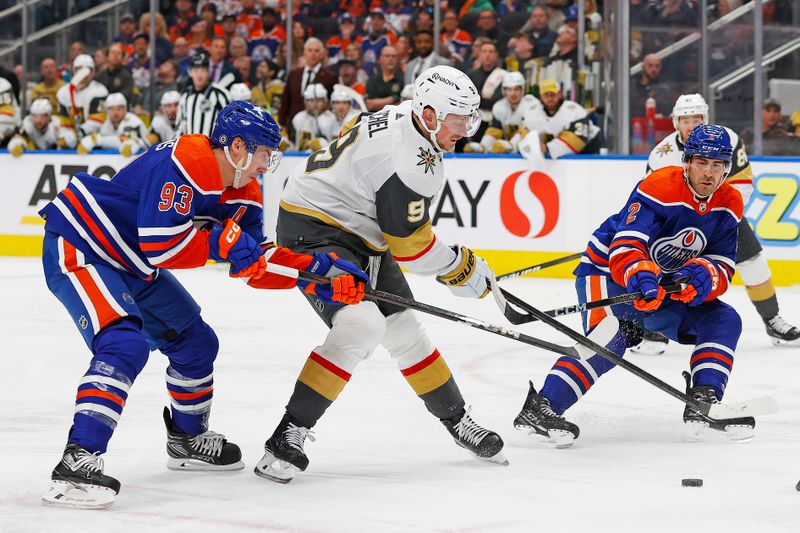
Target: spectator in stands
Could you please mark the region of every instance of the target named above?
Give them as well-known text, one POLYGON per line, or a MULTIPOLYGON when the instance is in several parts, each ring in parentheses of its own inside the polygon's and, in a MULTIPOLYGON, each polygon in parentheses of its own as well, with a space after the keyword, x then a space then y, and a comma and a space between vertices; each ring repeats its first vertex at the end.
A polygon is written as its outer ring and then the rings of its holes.
POLYGON ((330 60, 332 64, 338 62, 345 57, 345 50, 352 42, 360 45, 362 41, 362 37, 356 33, 355 19, 347 11, 338 17, 339 33, 329 38, 326 44, 330 60))
POLYGON ((413 50, 413 46, 408 35, 402 35, 398 37, 397 41, 394 45, 398 55, 398 62, 399 68, 405 72, 407 65, 411 58, 413 50))
POLYGON ((362 40, 362 48, 364 52, 363 63, 363 67, 368 75, 372 76, 376 71, 375 65, 383 47, 396 42, 397 37, 393 31, 387 27, 384 14, 382 9, 377 8, 370 11, 368 34, 366 38, 362 40))
POLYGON ((397 52, 393 45, 387 45, 382 48, 379 63, 379 71, 369 79, 366 85, 366 100, 367 110, 371 112, 380 110, 387 105, 396 105, 401 101, 400 95, 404 86, 403 75, 398 67, 397 52))
POLYGON ((501 53, 505 53, 505 43, 499 43, 498 39, 500 35, 497 23, 497 17, 495 11, 492 9, 485 9, 480 12, 478 16, 475 35, 489 38, 491 40, 496 43, 496 47, 501 47, 503 50, 496 50, 501 53))
POLYGON ((236 59, 248 55, 248 48, 247 41, 240 37, 234 37, 230 42, 228 49, 228 59, 232 62, 236 59))
POLYGON ((339 83, 353 89, 362 96, 366 94, 366 85, 358 80, 358 69, 356 63, 350 59, 344 58, 339 61, 338 66, 339 83))
MULTIPOLYGON (((795 138, 781 122, 781 104, 776 100, 771 98, 764 101, 762 108, 762 155, 797 155, 800 151, 800 139, 795 138)), ((752 146, 755 135, 755 129, 751 126, 742 131, 741 139, 745 146, 752 146)))
POLYGON ((102 72, 105 68, 107 63, 108 49, 107 47, 98 47, 95 51, 93 55, 94 60, 96 67, 97 73, 102 72))
POLYGON ((405 33, 408 23, 413 14, 413 9, 407 5, 403 0, 386 0, 385 18, 387 22, 397 35, 405 33))
POLYGON ((433 32, 434 23, 432 11, 430 8, 423 8, 417 12, 414 18, 413 27, 414 32, 425 30, 433 32))
POLYGON ((547 11, 543 6, 537 5, 531 11, 529 19, 521 29, 520 31, 529 32, 534 42, 534 57, 548 57, 557 37, 557 33, 550 29, 548 15, 547 11))
MULTIPOLYGON (((425 30, 420 30, 414 37, 414 43, 415 57, 408 62, 405 72, 404 80, 404 84, 412 84, 419 74, 431 67, 441 65, 451 65, 449 61, 433 51, 434 42, 432 33, 425 30)), ((402 91, 402 86, 398 92, 402 91)))
MULTIPOLYGON (((134 37, 134 55, 127 64, 133 76, 134 84, 141 92, 149 85, 150 81, 151 58, 149 56, 149 34, 142 32, 138 32, 134 37)), ((126 100, 130 101, 127 96, 126 100)))
POLYGON ((236 17, 231 14, 227 14, 222 17, 220 24, 222 31, 222 36, 228 43, 236 34, 236 17))
POLYGON ((240 0, 241 9, 236 19, 236 35, 245 39, 249 39, 254 38, 262 33, 262 23, 259 11, 255 7, 255 0, 240 0))
POLYGON ((206 22, 202 19, 197 19, 190 29, 190 30, 187 36, 187 41, 193 55, 204 49, 206 49, 210 46, 210 42, 207 38, 206 33, 206 22))
MULTIPOLYGON (((155 42, 156 64, 160 64, 164 61, 173 57, 172 50, 172 44, 167 33, 167 29, 166 22, 163 15, 157 12, 155 15, 155 30, 156 40, 155 42)), ((150 36, 150 13, 143 13, 139 20, 139 31, 144 33, 150 36)))
POLYGON ((355 18, 360 17, 366 13, 368 2, 361 0, 341 0, 339 3, 339 9, 344 12, 345 11, 355 18))
POLYGON ((352 61, 356 67, 356 74, 358 82, 365 85, 369 77, 363 67, 363 49, 358 45, 354 43, 348 46, 345 52, 346 58, 352 61))
POLYGON ((577 32, 575 28, 568 25, 563 25, 560 29, 553 47, 547 60, 547 65, 552 64, 557 61, 569 62, 573 65, 577 63, 577 32))
POLYGON ((242 81, 237 70, 231 62, 227 60, 227 44, 222 37, 217 37, 212 40, 208 51, 210 60, 209 67, 209 77, 211 82, 219 85, 226 89, 230 88, 232 84, 242 81))
POLYGON ((153 95, 152 104, 154 107, 158 106, 163 94, 169 91, 175 91, 179 88, 177 82, 180 72, 180 67, 175 60, 168 60, 159 65, 156 72, 156 81, 153 92, 149 86, 145 88, 142 95, 140 104, 135 105, 133 109, 137 115, 149 115, 150 106, 151 104, 150 97, 151 91, 153 95))
POLYGON ((195 23, 199 20, 192 8, 192 2, 189 0, 175 0, 176 15, 170 19, 168 26, 168 31, 169 39, 174 42, 179 36, 187 37, 195 23))
POLYGON ((632 117, 644 116, 646 99, 650 97, 654 98, 656 102, 656 113, 667 116, 671 111, 671 107, 674 100, 666 83, 660 81, 662 70, 662 61, 656 54, 652 53, 646 55, 643 59, 641 76, 636 82, 631 84, 631 96, 630 113, 632 117))
MULTIPOLYGON (((303 94, 307 86, 312 83, 321 83, 330 92, 337 79, 335 74, 323 66, 322 62, 325 57, 325 49, 323 44, 318 38, 312 37, 307 40, 304 46, 303 54, 304 66, 293 69, 289 72, 285 89, 282 96, 280 108, 280 124, 285 126, 290 125, 293 117, 304 108, 303 94)), ((290 138, 294 137, 294 132, 290 130, 290 138)))
POLYGON ((690 29, 696 27, 698 18, 695 10, 691 2, 687 0, 663 0, 659 7, 657 23, 664 24, 671 26, 686 26, 690 29))
POLYGON ((122 15, 119 24, 119 34, 111 42, 119 42, 122 46, 126 59, 133 55, 133 36, 137 31, 135 18, 132 13, 127 12, 122 15))
MULTIPOLYGON (((79 55, 86 54, 86 49, 85 44, 81 41, 74 41, 70 46, 68 54, 69 63, 63 64, 59 68, 62 79, 66 82, 70 81, 73 74, 73 65, 75 60, 79 55)), ((0 77, 6 77, 16 88, 16 93, 19 94, 19 88, 16 78, 12 76, 5 76, 3 72, 5 70, 0 65, 0 77), (12 80, 9 78, 15 78, 12 80)))
POLYGON ((218 6, 212 2, 207 2, 200 10, 200 15, 206 24, 206 39, 212 39, 217 36, 221 36, 223 32, 221 26, 217 21, 218 17, 218 6))
POLYGON ((286 33, 284 27, 278 24, 281 20, 274 8, 264 8, 261 13, 262 27, 262 33, 248 41, 248 53, 255 64, 258 64, 265 59, 272 60, 276 57, 280 44, 286 40, 286 33))
POLYGON ((513 52, 507 56, 504 61, 506 70, 520 72, 524 74, 526 70, 526 66, 532 61, 535 56, 534 52, 535 46, 529 33, 521 32, 516 33, 513 48, 513 52))
POLYGON ((172 56, 175 61, 177 61, 180 67, 180 77, 184 77, 188 76, 188 70, 190 54, 190 50, 186 38, 182 37, 178 37, 173 44, 172 52, 172 56))
POLYGON ((262 60, 256 69, 257 82, 252 89, 253 101, 255 104, 270 110, 273 116, 277 119, 281 97, 284 89, 284 85, 282 81, 276 78, 279 67, 273 62, 269 60, 262 60))
POLYGON ((565 19, 565 10, 569 0, 545 0, 544 5, 547 15, 549 27, 553 31, 557 32, 564 23, 565 19))
POLYGON ((480 50, 482 45, 492 41, 486 37, 477 37, 472 43, 469 56, 459 65, 459 69, 466 72, 478 68, 480 64, 480 50))
POLYGON ((95 80, 105 86, 109 93, 119 92, 123 94, 127 101, 133 101, 134 89, 134 81, 131 70, 124 62, 124 56, 123 45, 119 43, 110 44, 106 67, 103 71, 96 75, 95 80))
POLYGON ((41 81, 33 87, 31 94, 31 102, 41 98, 47 98, 51 105, 52 109, 58 109, 58 102, 56 98, 56 94, 59 88, 66 83, 58 76, 58 69, 54 59, 49 57, 42 60, 40 68, 41 81))
POLYGON ((440 43, 447 47, 450 52, 453 63, 458 64, 464 62, 469 56, 472 43, 472 38, 469 33, 459 28, 459 20, 456 11, 452 9, 447 9, 443 14, 441 31, 440 36, 440 43))
POLYGON ((233 64, 239 74, 239 79, 249 87, 254 83, 254 76, 251 70, 252 62, 250 56, 244 55, 234 59, 233 64))
POLYGON ((491 110, 495 102, 502 98, 502 81, 505 71, 498 66, 498 52, 495 44, 491 41, 483 43, 480 47, 478 68, 467 72, 468 77, 472 80, 481 96, 480 108, 484 119, 480 128, 472 139, 480 141, 491 119, 491 110))

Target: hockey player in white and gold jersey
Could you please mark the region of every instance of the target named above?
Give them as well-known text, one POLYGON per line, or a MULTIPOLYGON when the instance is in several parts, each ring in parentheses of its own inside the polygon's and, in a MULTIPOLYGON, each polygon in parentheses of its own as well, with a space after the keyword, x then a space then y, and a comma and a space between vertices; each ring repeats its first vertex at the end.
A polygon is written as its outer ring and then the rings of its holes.
MULTIPOLYGON (((771 271, 758 240, 746 218, 739 223, 736 270, 745 284, 748 295, 762 319, 771 342, 776 345, 800 345, 800 329, 785 321, 780 315, 776 291, 771 279, 771 271)), ((647 174, 667 166, 679 166, 683 164, 684 143, 689 134, 697 125, 709 123, 709 108, 701 94, 684 94, 677 99, 672 112, 673 123, 676 131, 665 138, 651 151, 648 161, 647 174)), ((731 169, 725 180, 739 191, 746 206, 753 191, 753 173, 743 142, 733 130, 726 128, 734 148, 731 169)), ((632 350, 637 353, 656 355, 663 353, 668 340, 647 331, 644 341, 632 350)))
POLYGON ((15 133, 20 126, 21 122, 21 114, 19 105, 10 82, 4 78, 0 77, 0 146, 5 146, 15 133))
POLYGON ((59 114, 69 121, 77 136, 81 137, 98 132, 105 119, 103 103, 109 92, 105 86, 93 79, 95 68, 94 60, 87 54, 80 54, 73 60, 73 76, 69 84, 64 85, 58 90, 56 95, 59 105, 59 114))
POLYGON ((181 94, 177 91, 167 91, 161 96, 160 105, 158 112, 153 118, 150 125, 150 131, 147 136, 148 141, 151 145, 160 142, 177 138, 177 130, 179 126, 177 115, 181 94))
MULTIPOLYGON (((529 132, 537 132, 541 143, 541 151, 555 159, 564 155, 582 153, 598 153, 600 145, 600 130, 589 118, 586 110, 578 103, 564 99, 557 82, 551 79, 545 79, 539 85, 541 105, 534 106, 528 109, 525 116, 524 125, 529 132)), ((535 142, 535 138, 526 136, 525 142, 535 142)), ((520 148, 523 155, 527 152, 520 148)))
POLYGON ((363 111, 366 111, 366 105, 360 94, 348 87, 340 84, 336 84, 331 95, 331 110, 336 119, 334 127, 336 134, 329 139, 335 138, 344 127, 363 111), (360 105, 360 110, 355 110, 353 104, 355 99, 360 105))
POLYGON ((29 115, 24 118, 20 132, 12 138, 8 146, 9 151, 13 156, 18 157, 25 151, 29 149, 47 150, 56 148, 63 149, 74 149, 77 141, 74 131, 70 128, 63 126, 61 120, 57 117, 53 116, 51 102, 46 98, 41 98, 34 101, 31 105, 29 115))
MULTIPOLYGON (((486 263, 465 246, 446 246, 433 232, 429 208, 444 181, 443 152, 453 150, 457 140, 474 134, 480 124, 479 93, 466 75, 450 66, 437 66, 426 70, 415 80, 414 99, 363 117, 325 149, 313 153, 291 173, 281 200, 276 232, 278 243, 299 252, 329 251, 366 269, 375 288, 407 297, 413 297, 399 265, 416 274, 434 276, 458 295, 479 298, 486 295, 494 278, 486 263)), ((478 425, 472 418, 447 364, 425 333, 412 311, 387 304, 365 301, 353 306, 328 305, 310 296, 308 300, 331 329, 323 343, 313 349, 297 381, 284 416, 265 446, 265 455, 255 468, 257 475, 285 483, 309 464, 302 447, 306 435, 343 389, 357 365, 381 343, 398 363, 399 369, 430 413, 440 419, 458 445, 479 458, 506 464, 501 436, 478 425)))
POLYGON ((140 118, 133 113, 127 111, 127 101, 122 93, 113 93, 107 96, 104 103, 107 117, 98 132, 84 136, 78 144, 77 151, 83 154, 87 153, 96 148, 118 150, 123 156, 128 157, 148 147, 147 130, 140 118))
POLYGON ((308 84, 303 94, 305 109, 294 116, 292 120, 292 124, 295 131, 295 146, 298 151, 314 151, 326 147, 331 139, 335 138, 338 133, 336 117, 328 108, 328 97, 327 90, 321 83, 308 84))
POLYGON ((479 143, 471 142, 465 146, 464 151, 468 153, 513 153, 518 152, 518 145, 527 133, 523 123, 526 112, 531 108, 540 105, 533 95, 524 94, 525 81, 523 75, 519 72, 514 71, 505 73, 502 83, 503 98, 494 104, 492 108, 492 120, 484 135, 479 143))

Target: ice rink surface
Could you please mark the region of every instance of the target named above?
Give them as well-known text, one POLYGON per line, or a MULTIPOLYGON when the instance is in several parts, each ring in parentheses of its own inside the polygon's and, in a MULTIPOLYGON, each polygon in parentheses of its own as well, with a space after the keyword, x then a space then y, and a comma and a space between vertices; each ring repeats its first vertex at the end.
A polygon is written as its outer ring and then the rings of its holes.
MULTIPOLYGON (((720 440, 691 444, 683 441, 682 404, 620 368, 609 373, 567 414, 582 430, 572 449, 554 450, 511 427, 526 395, 529 377, 538 388, 556 356, 522 344, 430 316, 421 316, 427 331, 449 364, 476 420, 502 434, 510 467, 481 463, 456 446, 438 421, 427 413, 382 347, 356 370, 351 382, 315 428, 316 442, 306 444, 311 466, 287 486, 256 477, 251 470, 262 454, 263 444, 279 420, 308 352, 323 340, 325 327, 296 291, 255 291, 215 266, 176 273, 203 307, 203 317, 220 335, 211 426, 242 447, 246 469, 224 473, 168 472, 161 410, 167 401, 163 377, 167 359, 155 351, 133 388, 106 458, 106 472, 122 481, 122 490, 114 506, 107 511, 74 511, 42 507, 40 497, 61 454, 72 416, 75 388, 91 357, 63 307, 45 288, 39 260, 0 258, 0 340, 4 378, 0 393, 0 447, 4 453, 0 489, 0 532, 248 532, 252 531, 317 532, 636 531, 659 532, 702 531, 800 531, 800 494, 794 489, 800 478, 800 348, 773 348, 742 287, 734 287, 724 299, 741 310, 745 329, 726 396, 730 401, 771 393, 781 405, 780 413, 758 419, 756 440, 743 445, 720 440), (681 488, 681 478, 703 478, 703 488, 681 488)), ((433 280, 409 277, 417 299, 502 324, 504 319, 492 302, 457 299, 433 280)), ((576 302, 569 280, 512 280, 503 285, 543 309, 576 302)), ((688 368, 689 347, 671 344, 665 356, 626 356, 681 390, 681 370, 688 368)), ((794 324, 800 321, 800 287, 779 289, 783 315, 794 324)), ((521 326, 526 333, 561 342, 565 340, 544 325, 521 326)), ((566 322, 578 328, 576 316, 566 322)))

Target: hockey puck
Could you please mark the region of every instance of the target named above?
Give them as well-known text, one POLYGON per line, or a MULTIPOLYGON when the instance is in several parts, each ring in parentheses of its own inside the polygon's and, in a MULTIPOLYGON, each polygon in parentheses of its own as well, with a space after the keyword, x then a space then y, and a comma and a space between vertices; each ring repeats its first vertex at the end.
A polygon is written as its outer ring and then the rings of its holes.
POLYGON ((799 493, 800 491, 800 481, 799 481, 796 486, 796 489, 799 493))
POLYGON ((701 479, 689 478, 687 479, 682 479, 682 483, 681 481, 683 487, 702 487, 703 485, 703 480, 701 479))

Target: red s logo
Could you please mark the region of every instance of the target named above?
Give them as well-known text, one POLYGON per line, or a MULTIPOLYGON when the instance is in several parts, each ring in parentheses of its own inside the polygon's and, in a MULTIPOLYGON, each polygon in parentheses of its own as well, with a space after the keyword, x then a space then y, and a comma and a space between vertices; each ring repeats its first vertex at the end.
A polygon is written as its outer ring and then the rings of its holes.
POLYGON ((500 194, 500 209, 501 219, 507 230, 515 236, 537 238, 546 236, 552 231, 558 222, 559 214, 559 194, 556 184, 550 176, 542 172, 536 171, 519 171, 508 176, 502 186, 500 194))

